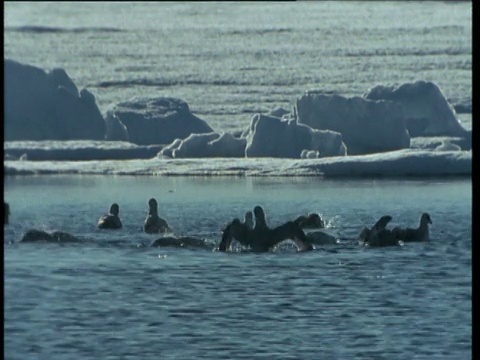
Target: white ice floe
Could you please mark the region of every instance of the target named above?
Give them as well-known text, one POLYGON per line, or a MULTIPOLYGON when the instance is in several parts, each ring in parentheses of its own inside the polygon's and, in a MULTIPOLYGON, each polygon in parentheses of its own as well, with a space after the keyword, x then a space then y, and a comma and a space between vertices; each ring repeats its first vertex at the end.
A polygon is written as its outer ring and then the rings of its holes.
POLYGON ((69 140, 82 139, 103 140, 105 135, 105 122, 96 104, 94 95, 84 88, 79 92, 76 86, 64 70, 59 68, 46 72, 39 68, 21 63, 8 59, 4 59, 4 104, 5 108, 4 117, 4 137, 5 141, 18 140, 69 140))
POLYGON ((304 124, 300 124, 295 120, 282 120, 275 117, 257 114, 252 118, 247 137, 246 135, 247 142, 245 153, 246 157, 268 157, 291 158, 302 158, 302 151, 313 151, 318 157, 337 156, 344 156, 346 153, 346 147, 342 140, 342 135, 337 132, 325 130, 316 130, 304 124))
POLYGON ((410 144, 410 137, 405 127, 402 105, 388 101, 377 101, 369 100, 359 97, 348 98, 338 95, 326 95, 322 93, 308 92, 296 100, 295 115, 299 123, 305 124, 315 129, 334 131, 341 134, 349 155, 353 155, 382 152, 408 148, 410 144))
POLYGON ((183 139, 194 133, 201 134, 215 131, 203 120, 191 113, 187 103, 180 99, 165 97, 136 97, 127 101, 116 104, 107 110, 105 120, 107 124, 106 140, 125 140, 126 136, 130 142, 140 145, 163 144, 169 144, 177 138, 183 139))
POLYGON ((376 176, 388 177, 397 176, 430 176, 461 175, 472 176, 472 151, 444 151, 407 149, 403 150, 367 155, 346 156, 312 159, 252 158, 215 158, 171 159, 155 157, 150 159, 114 160, 92 161, 32 161, 4 160, 4 174, 37 174, 41 173, 102 174, 148 175, 218 175, 259 176, 341 176, 347 177, 376 176))
POLYGON ((401 104, 403 108, 406 126, 411 136, 466 136, 467 130, 463 128, 456 116, 454 108, 448 101, 438 85, 433 82, 420 80, 412 83, 405 83, 398 86, 389 86, 379 85, 372 88, 364 95, 366 99, 379 100, 389 100, 401 104))
POLYGON ((192 158, 225 157, 243 157, 245 151, 246 139, 234 137, 232 134, 225 132, 218 134, 214 132, 201 134, 192 134, 184 139, 176 139, 170 144, 163 148, 159 155, 160 157, 183 158, 192 158))

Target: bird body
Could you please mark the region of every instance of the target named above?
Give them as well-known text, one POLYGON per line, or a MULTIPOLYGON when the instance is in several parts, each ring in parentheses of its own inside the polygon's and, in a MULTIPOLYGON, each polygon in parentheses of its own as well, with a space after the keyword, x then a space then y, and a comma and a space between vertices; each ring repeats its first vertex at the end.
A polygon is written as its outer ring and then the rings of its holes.
POLYGON ((393 246, 399 245, 398 239, 396 235, 390 230, 386 229, 387 224, 393 219, 390 215, 385 215, 380 218, 374 225, 373 227, 369 228, 365 227, 360 233, 359 238, 366 246, 374 247, 393 246))
POLYGON ((394 228, 393 231, 399 239, 405 242, 424 241, 428 241, 430 236, 429 226, 432 222, 430 215, 427 213, 423 213, 420 218, 420 222, 418 228, 405 228, 403 229, 399 227, 394 228))
POLYGON ((99 229, 117 229, 122 228, 122 223, 118 215, 119 213, 119 208, 118 204, 115 203, 111 205, 111 206, 108 214, 105 215, 100 218, 97 225, 99 229))
POLYGON ((166 232, 171 231, 171 229, 166 221, 158 216, 158 205, 157 201, 153 198, 151 198, 148 203, 149 207, 149 211, 146 218, 144 222, 144 233, 162 233, 166 232))

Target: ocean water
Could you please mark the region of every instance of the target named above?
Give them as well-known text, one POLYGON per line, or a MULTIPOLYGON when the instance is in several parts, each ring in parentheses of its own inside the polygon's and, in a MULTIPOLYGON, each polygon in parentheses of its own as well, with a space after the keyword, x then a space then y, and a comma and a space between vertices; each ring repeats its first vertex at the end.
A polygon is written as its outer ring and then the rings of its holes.
MULTIPOLYGON (((323 179, 319 177, 282 177, 268 163, 274 177, 213 176, 215 169, 210 162, 204 176, 33 175, 4 177, 4 196, 11 206, 11 223, 4 228, 4 354, 6 359, 357 359, 464 359, 472 357, 472 298, 471 275, 472 213, 471 178, 323 179), (243 252, 221 253, 209 249, 161 248, 148 246, 158 237, 141 232, 150 196, 159 200, 159 211, 179 235, 197 236, 218 244, 224 224, 257 205, 264 206, 271 227, 311 211, 324 216, 328 232, 342 240, 337 245, 319 246, 311 253, 297 253, 287 246, 274 253, 256 254, 243 252), (431 242, 379 249, 364 248, 351 243, 361 229, 386 214, 393 216, 391 226, 416 226, 423 211, 432 215, 431 242), (70 244, 23 244, 18 241, 31 228, 66 231, 81 238, 83 242, 70 244), (95 221, 118 201, 124 228, 119 231, 99 231, 95 221)), ((289 111, 304 91, 312 89, 349 96, 362 95, 371 86, 423 80, 435 81, 452 104, 472 108, 472 2, 338 2, 108 2, 8 2, 4 4, 4 57, 45 69, 64 68, 79 88, 87 87, 95 96, 102 114, 112 105, 135 96, 173 96, 187 101, 192 112, 220 131, 244 130, 253 114, 283 107, 289 111)), ((472 116, 468 111, 457 115, 465 128, 472 128, 472 116)), ((37 162, 24 162, 31 168, 47 166, 37 162)), ((110 166, 98 163, 100 173, 110 166)))
MULTIPOLYGON (((108 107, 136 96, 169 96, 182 99, 188 103, 191 111, 207 122, 218 132, 246 129, 255 113, 265 113, 279 106, 292 111, 296 99, 306 91, 312 89, 349 96, 360 96, 376 84, 398 84, 420 80, 435 81, 452 104, 472 107, 472 2, 413 2, 311 1, 307 2, 84 2, 7 2, 4 6, 4 57, 50 70, 57 67, 64 68, 80 89, 85 87, 95 95, 100 110, 105 114, 108 107)), ((471 113, 458 114, 463 126, 471 128, 471 113)))
POLYGON ((6 176, 4 196, 11 206, 11 224, 4 226, 4 353, 6 359, 201 359, 319 359, 466 359, 472 356, 471 207, 471 180, 463 178, 328 180, 312 177, 261 178, 246 177, 46 176, 6 176), (292 248, 284 247, 273 253, 259 254, 244 252, 224 253, 201 248, 149 247, 158 236, 142 233, 142 224, 147 212, 147 200, 153 196, 158 200, 160 213, 179 235, 197 236, 218 243, 223 226, 234 217, 240 217, 257 204, 264 207, 269 225, 275 226, 298 215, 313 211, 320 213, 327 224, 327 231, 342 240, 336 245, 318 246, 310 253, 296 253, 292 248), (371 226, 383 214, 393 215, 391 226, 416 226, 423 211, 432 214, 431 242, 384 248, 366 248, 350 243, 364 226, 371 226), (21 236, 30 228, 67 231, 85 241, 72 244, 20 243, 21 236), (114 200, 119 203, 124 228, 118 231, 98 230, 95 223, 114 200))

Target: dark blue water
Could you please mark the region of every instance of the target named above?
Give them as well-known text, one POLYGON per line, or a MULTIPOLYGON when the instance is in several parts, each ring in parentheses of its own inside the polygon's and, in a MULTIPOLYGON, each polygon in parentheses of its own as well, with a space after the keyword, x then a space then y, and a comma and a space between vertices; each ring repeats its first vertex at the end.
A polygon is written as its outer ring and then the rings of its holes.
POLYGON ((472 295, 471 288, 472 199, 470 179, 324 180, 316 178, 154 177, 33 176, 5 178, 5 197, 11 206, 11 224, 4 227, 4 301, 5 359, 197 359, 462 359, 471 358, 472 295), (157 236, 142 233, 141 229, 147 210, 147 199, 157 197, 160 213, 178 233, 202 237, 217 243, 226 222, 259 204, 265 208, 271 226, 313 210, 322 214, 331 233, 340 238, 354 238, 363 226, 372 224, 383 214, 393 215, 391 226, 417 226, 421 212, 428 211, 432 216, 431 241, 389 248, 366 248, 348 243, 318 247, 311 253, 298 253, 287 247, 277 252, 264 254, 215 252, 208 249, 155 248, 148 246, 157 236), (29 228, 67 231, 85 240, 74 244, 24 244, 17 242, 29 228), (96 228, 96 222, 114 200, 119 203, 124 228, 119 231, 101 231, 96 228))

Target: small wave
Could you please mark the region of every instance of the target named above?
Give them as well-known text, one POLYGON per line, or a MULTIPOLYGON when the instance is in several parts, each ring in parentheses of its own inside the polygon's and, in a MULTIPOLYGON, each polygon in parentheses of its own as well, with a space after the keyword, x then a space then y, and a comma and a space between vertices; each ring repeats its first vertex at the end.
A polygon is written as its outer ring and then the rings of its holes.
POLYGON ((154 66, 146 65, 131 65, 127 66, 124 66, 115 68, 114 71, 122 73, 123 72, 139 72, 146 71, 150 72, 154 71, 154 66))
POLYGON ((140 86, 153 87, 171 87, 175 86, 196 85, 224 86, 241 85, 248 85, 248 84, 233 80, 217 80, 207 81, 199 80, 165 79, 157 79, 137 78, 139 79, 118 80, 104 81, 97 83, 88 85, 88 86, 101 88, 120 87, 140 86))
POLYGON ((441 34, 442 32, 446 32, 450 33, 455 32, 463 32, 468 27, 457 25, 441 25, 439 26, 433 26, 413 28, 403 27, 393 28, 388 30, 389 33, 399 33, 397 32, 405 33, 409 33, 417 35, 423 35, 433 33, 437 34, 441 34))
MULTIPOLYGON (((108 88, 122 88, 134 86, 157 87, 191 86, 250 86, 254 85, 267 86, 292 86, 296 84, 295 79, 269 80, 262 80, 264 81, 254 83, 251 81, 239 79, 215 80, 187 79, 152 79, 141 77, 143 78, 138 78, 122 80, 111 80, 88 84, 87 87, 108 88)), ((274 98, 273 102, 277 102, 278 100, 274 98)), ((288 98, 283 100, 288 101, 288 98)))
POLYGON ((271 33, 277 34, 278 33, 294 32, 294 29, 290 28, 267 29, 250 29, 246 28, 248 29, 236 30, 226 31, 225 34, 228 35, 263 35, 271 33))
POLYGON ((35 33, 39 34, 46 33, 75 33, 98 32, 109 32, 107 33, 116 32, 120 32, 125 31, 118 28, 104 27, 89 27, 67 28, 60 27, 38 26, 19 26, 17 27, 9 27, 5 28, 6 31, 17 32, 35 33))
POLYGON ((103 88, 118 87, 142 86, 151 86, 166 87, 180 85, 179 81, 164 80, 160 80, 140 78, 141 79, 119 80, 103 81, 95 84, 91 84, 88 86, 95 87, 103 88))
POLYGON ((368 50, 349 51, 345 53, 338 53, 337 56, 356 57, 388 56, 430 56, 447 55, 451 56, 456 55, 471 55, 471 48, 451 48, 447 49, 435 49, 431 50, 419 49, 378 49, 368 50))

